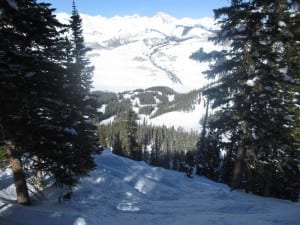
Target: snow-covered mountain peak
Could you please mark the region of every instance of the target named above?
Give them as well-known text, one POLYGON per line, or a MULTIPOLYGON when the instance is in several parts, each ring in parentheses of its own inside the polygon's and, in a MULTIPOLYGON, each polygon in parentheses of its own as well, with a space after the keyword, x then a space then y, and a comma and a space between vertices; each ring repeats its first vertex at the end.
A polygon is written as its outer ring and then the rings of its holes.
POLYGON ((161 12, 159 12, 155 14, 152 18, 154 20, 159 20, 159 22, 162 22, 164 24, 176 24, 178 21, 175 17, 171 16, 168 14, 161 12))

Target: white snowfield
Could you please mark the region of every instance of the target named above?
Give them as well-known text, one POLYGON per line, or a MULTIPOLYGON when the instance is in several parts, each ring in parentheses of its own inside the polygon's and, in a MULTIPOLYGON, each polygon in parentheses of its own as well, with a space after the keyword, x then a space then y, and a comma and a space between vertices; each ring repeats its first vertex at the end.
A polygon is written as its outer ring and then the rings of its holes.
MULTIPOLYGON (((207 51, 219 48, 213 43, 208 41, 208 37, 213 35, 213 30, 217 29, 213 18, 208 18, 194 19, 186 18, 178 19, 164 13, 158 13, 151 17, 140 16, 138 15, 108 18, 100 16, 93 16, 81 14, 83 25, 83 33, 87 46, 91 47, 92 51, 88 55, 91 63, 95 68, 93 80, 93 85, 95 90, 99 90, 119 92, 156 86, 168 86, 179 92, 188 92, 195 89, 198 89, 207 84, 207 80, 201 73, 208 69, 208 64, 196 62, 188 57, 202 47, 207 51)), ((64 13, 60 13, 56 15, 60 21, 67 23, 70 19, 70 15, 64 13)))
POLYGON ((57 202, 59 190, 52 187, 45 191, 46 200, 42 202, 35 200, 33 206, 29 207, 16 205, 12 200, 15 199, 14 188, 10 185, 12 181, 11 174, 6 171, 1 173, 0 188, 0 225, 7 225, 285 225, 300 225, 300 204, 288 201, 256 196, 242 192, 231 192, 227 186, 213 182, 201 177, 188 178, 182 173, 149 166, 143 162, 138 162, 117 156, 106 150, 99 156, 95 157, 97 168, 90 173, 90 177, 82 179, 76 188, 72 199, 61 203, 57 202))
POLYGON ((195 109, 189 112, 179 111, 174 111, 166 113, 163 114, 154 118, 150 118, 149 116, 145 115, 139 115, 139 119, 138 123, 141 124, 145 121, 149 124, 156 126, 161 126, 163 125, 167 127, 182 128, 187 131, 201 131, 202 127, 202 126, 199 121, 205 113, 205 107, 202 101, 200 104, 195 104, 195 109))

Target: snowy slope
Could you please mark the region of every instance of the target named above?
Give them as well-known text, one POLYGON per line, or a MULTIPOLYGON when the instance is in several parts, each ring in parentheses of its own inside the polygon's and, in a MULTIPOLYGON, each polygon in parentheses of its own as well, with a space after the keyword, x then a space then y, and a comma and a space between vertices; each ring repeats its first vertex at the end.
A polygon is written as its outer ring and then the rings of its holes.
MULTIPOLYGON (((110 100, 102 103, 102 107, 97 110, 105 115, 103 119, 102 119, 100 124, 106 125, 111 123, 118 117, 117 113, 112 115, 110 113, 112 111, 107 103, 114 105, 119 104, 123 104, 125 100, 130 102, 130 107, 135 111, 138 116, 138 123, 142 125, 145 121, 149 125, 160 126, 164 125, 168 127, 183 128, 187 131, 193 130, 196 131, 202 130, 199 121, 205 113, 205 106, 201 94, 201 90, 196 90, 186 93, 176 93, 173 89, 166 87, 152 87, 147 89, 141 89, 115 94, 116 98, 114 101, 110 100), (142 110, 147 106, 153 110, 147 114, 142 110), (149 102, 147 103, 145 99, 147 97, 149 102), (108 116, 106 110, 107 110, 109 114, 108 116), (152 101, 148 99, 152 99, 152 101)), ((103 96, 107 92, 101 92, 103 96)))
POLYGON ((205 113, 205 108, 203 104, 205 103, 201 102, 200 104, 196 104, 194 110, 188 112, 180 111, 175 111, 169 112, 154 118, 149 119, 149 124, 156 125, 154 126, 159 126, 164 125, 168 127, 172 127, 179 128, 179 127, 183 128, 187 131, 193 130, 196 131, 200 131, 202 127, 201 128, 200 120, 203 116, 205 113))
POLYGON ((11 201, 14 197, 14 189, 8 184, 12 179, 9 173, 1 173, 0 188, 0 225, 7 225, 125 225, 150 225, 154 224, 191 225, 279 225, 298 225, 300 220, 299 214, 300 204, 287 201, 260 197, 240 192, 232 192, 224 185, 218 184, 201 177, 187 178, 184 174, 159 168, 149 166, 142 162, 137 162, 114 155, 106 149, 101 156, 96 156, 97 169, 91 172, 90 177, 82 179, 76 188, 72 199, 58 204, 57 197, 59 192, 54 188, 49 188, 45 193, 46 200, 42 202, 36 200, 34 206, 30 207, 18 206, 11 201))
MULTIPOLYGON (((199 63, 189 58, 191 54, 202 47, 206 50, 216 49, 212 42, 208 42, 208 37, 213 35, 216 27, 212 18, 192 19, 186 18, 178 19, 163 13, 158 13, 152 17, 145 17, 137 15, 121 17, 106 18, 101 16, 91 16, 82 14, 84 33, 86 44, 93 49, 89 54, 91 62, 95 67, 94 80, 93 84, 95 89, 118 92, 140 88, 146 88, 154 86, 169 86, 179 92, 186 92, 200 88, 208 82, 201 73, 208 68, 206 63, 199 63)), ((61 13, 57 15, 58 19, 64 22, 68 22, 69 14, 61 13)))

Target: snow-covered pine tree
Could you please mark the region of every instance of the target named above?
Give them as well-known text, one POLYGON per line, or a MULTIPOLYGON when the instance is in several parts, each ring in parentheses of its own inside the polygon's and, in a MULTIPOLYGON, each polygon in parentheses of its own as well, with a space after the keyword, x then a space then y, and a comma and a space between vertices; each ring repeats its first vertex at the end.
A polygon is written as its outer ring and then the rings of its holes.
POLYGON ((208 78, 217 78, 219 82, 205 91, 205 95, 212 101, 212 105, 215 110, 215 119, 209 121, 210 131, 215 139, 217 138, 221 149, 227 151, 226 165, 233 165, 227 161, 233 160, 234 168, 224 168, 227 174, 232 174, 231 188, 243 187, 253 192, 267 196, 273 196, 295 200, 299 197, 299 145, 295 135, 299 130, 299 120, 297 116, 299 112, 299 28, 295 29, 295 25, 299 19, 299 5, 296 1, 278 0, 261 1, 257 0, 248 1, 238 0, 232 0, 230 6, 215 10, 215 16, 222 28, 212 40, 218 44, 224 44, 228 47, 223 50, 206 53, 200 51, 198 55, 200 60, 212 61, 211 67, 206 73, 208 78))

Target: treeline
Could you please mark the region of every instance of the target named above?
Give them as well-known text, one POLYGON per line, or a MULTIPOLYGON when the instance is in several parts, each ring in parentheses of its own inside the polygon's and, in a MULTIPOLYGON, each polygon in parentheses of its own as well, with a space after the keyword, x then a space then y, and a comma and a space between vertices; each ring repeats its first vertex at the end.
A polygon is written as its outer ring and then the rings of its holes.
POLYGON ((105 148, 111 147, 114 153, 119 155, 128 157, 135 160, 142 160, 152 165, 180 171, 186 171, 189 165, 193 165, 193 156, 196 149, 196 145, 199 135, 196 131, 186 131, 182 128, 169 128, 165 126, 154 126, 150 125, 145 122, 141 124, 137 124, 137 114, 131 110, 129 110, 122 113, 123 114, 113 122, 107 125, 101 125, 99 129, 100 141, 101 146, 105 148))
POLYGON ((89 64, 86 53, 89 49, 85 47, 82 32, 81 19, 73 1, 73 9, 69 24, 61 24, 56 18, 53 11, 48 3, 38 3, 34 0, 16 0, 12 1, 0 1, 0 102, 1 106, 0 115, 0 151, 2 159, 4 151, 9 161, 13 174, 17 195, 17 202, 21 204, 31 204, 27 187, 28 177, 34 175, 34 179, 39 188, 43 188, 43 174, 51 174, 56 185, 71 187, 75 185, 79 178, 86 175, 95 166, 92 155, 99 151, 97 128, 93 122, 97 115, 95 99, 90 94, 93 69, 89 64))
POLYGON ((214 110, 211 114, 203 119, 203 130, 198 144, 197 165, 198 173, 215 180, 229 184, 232 189, 242 188, 252 193, 297 201, 299 197, 300 183, 300 112, 299 108, 300 90, 300 35, 299 24, 300 18, 298 1, 269 1, 242 1, 232 0, 230 6, 215 10, 215 16, 221 28, 211 40, 218 44, 228 46, 220 51, 206 52, 202 49, 191 56, 196 60, 213 62, 205 73, 207 77, 213 79, 218 78, 218 82, 206 89, 203 93, 207 102, 214 110))
POLYGON ((195 105, 200 102, 200 100, 201 90, 195 90, 188 93, 180 94, 178 94, 174 95, 174 100, 170 101, 163 101, 158 104, 158 110, 152 115, 150 116, 155 117, 168 112, 176 111, 180 111, 189 112, 195 109, 195 105))
POLYGON ((176 93, 173 89, 166 87, 162 86, 158 86, 145 89, 140 89, 119 93, 118 94, 110 92, 95 91, 93 94, 97 100, 99 105, 106 105, 104 114, 100 118, 100 120, 106 119, 114 115, 118 115, 121 111, 128 110, 131 106, 138 108, 138 113, 148 115, 152 118, 156 117, 165 113, 175 111, 181 111, 188 112, 194 110, 196 104, 200 104, 200 98, 202 89, 196 90, 186 93, 176 93), (135 102, 134 106, 131 102, 135 102))

